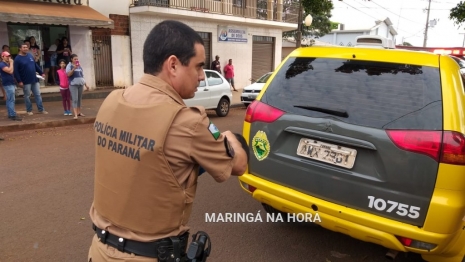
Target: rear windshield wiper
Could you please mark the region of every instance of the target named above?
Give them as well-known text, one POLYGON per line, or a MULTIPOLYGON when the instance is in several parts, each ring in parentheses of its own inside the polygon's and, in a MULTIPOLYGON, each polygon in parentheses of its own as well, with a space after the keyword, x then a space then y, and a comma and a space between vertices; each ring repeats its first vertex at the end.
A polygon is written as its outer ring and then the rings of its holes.
POLYGON ((294 105, 294 107, 320 112, 329 114, 333 115, 347 118, 349 116, 346 110, 338 109, 333 109, 318 107, 309 106, 299 105, 294 105))

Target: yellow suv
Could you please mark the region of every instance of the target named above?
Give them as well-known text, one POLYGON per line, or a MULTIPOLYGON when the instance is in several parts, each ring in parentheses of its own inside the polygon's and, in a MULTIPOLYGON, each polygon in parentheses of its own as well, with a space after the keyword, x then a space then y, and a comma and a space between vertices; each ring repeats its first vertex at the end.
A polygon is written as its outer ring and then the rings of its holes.
POLYGON ((243 133, 253 153, 246 173, 239 178, 241 187, 264 206, 267 212, 294 217, 299 214, 318 216, 316 223, 330 230, 343 233, 357 239, 378 244, 395 251, 420 253, 426 261, 463 261, 465 251, 465 92, 458 64, 449 56, 410 51, 346 47, 309 47, 296 49, 277 68, 257 98, 247 109, 243 133))

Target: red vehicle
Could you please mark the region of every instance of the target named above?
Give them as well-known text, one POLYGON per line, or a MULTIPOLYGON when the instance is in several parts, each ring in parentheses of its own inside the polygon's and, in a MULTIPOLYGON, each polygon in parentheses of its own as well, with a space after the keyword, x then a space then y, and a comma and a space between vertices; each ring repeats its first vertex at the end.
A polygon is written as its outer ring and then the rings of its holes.
POLYGON ((463 47, 422 47, 410 46, 396 45, 396 49, 404 49, 422 51, 430 52, 438 54, 446 54, 457 57, 461 59, 465 59, 464 57, 465 55, 465 48, 463 47))
POLYGON ((457 62, 460 68, 460 72, 462 76, 462 79, 465 85, 465 48, 463 47, 424 47, 408 46, 396 45, 396 49, 403 49, 420 51, 431 52, 437 54, 447 54, 457 62))

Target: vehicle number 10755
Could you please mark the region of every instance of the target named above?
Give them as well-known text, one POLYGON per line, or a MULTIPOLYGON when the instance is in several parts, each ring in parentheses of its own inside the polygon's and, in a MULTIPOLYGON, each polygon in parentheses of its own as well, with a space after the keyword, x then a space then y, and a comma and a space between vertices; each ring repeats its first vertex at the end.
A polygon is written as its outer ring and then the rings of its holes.
POLYGON ((394 201, 381 199, 382 198, 376 198, 373 196, 368 196, 369 202, 368 208, 375 208, 376 210, 383 211, 390 213, 397 209, 396 214, 400 216, 407 216, 413 219, 415 219, 419 217, 419 215, 420 207, 412 206, 410 206, 406 204, 399 203, 394 201))

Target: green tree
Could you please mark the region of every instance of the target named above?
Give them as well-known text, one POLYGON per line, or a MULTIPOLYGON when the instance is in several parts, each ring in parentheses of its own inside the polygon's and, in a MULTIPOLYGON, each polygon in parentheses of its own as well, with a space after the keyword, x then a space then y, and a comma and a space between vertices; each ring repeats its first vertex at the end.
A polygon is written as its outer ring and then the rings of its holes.
POLYGON ((449 18, 457 25, 459 25, 465 22, 465 3, 461 1, 457 4, 457 6, 451 9, 449 18))
MULTIPOLYGON (((293 11, 297 9, 298 14, 298 7, 301 1, 304 13, 302 17, 303 21, 309 13, 313 18, 312 24, 308 27, 302 24, 302 37, 311 37, 318 38, 327 34, 331 32, 332 29, 334 29, 334 23, 336 26, 336 30, 338 23, 330 22, 331 15, 331 11, 333 8, 332 0, 284 0, 284 10, 288 10, 292 8, 293 11)), ((293 37, 295 40, 298 30, 283 32, 283 38, 293 37)), ((303 22, 302 20, 297 22, 303 22)))

